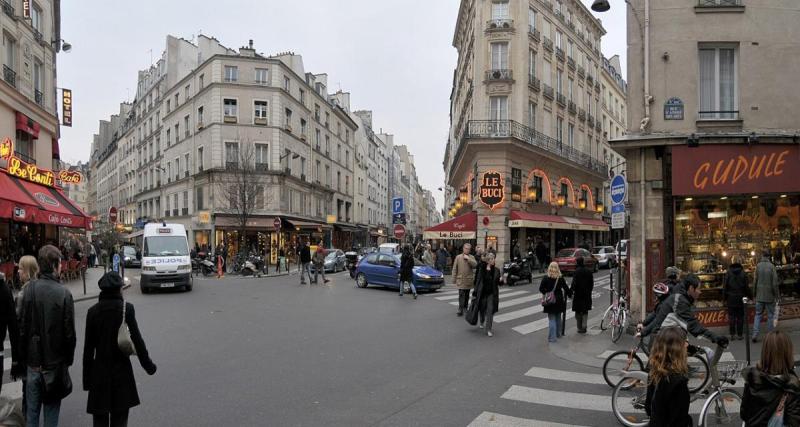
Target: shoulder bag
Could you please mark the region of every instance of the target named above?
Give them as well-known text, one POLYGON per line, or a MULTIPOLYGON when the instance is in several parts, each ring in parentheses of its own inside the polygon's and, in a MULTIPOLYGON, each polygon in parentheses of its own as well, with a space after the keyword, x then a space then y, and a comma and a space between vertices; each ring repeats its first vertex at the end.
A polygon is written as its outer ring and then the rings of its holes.
POLYGON ((541 302, 541 305, 545 307, 555 305, 557 301, 555 292, 558 287, 558 279, 556 279, 552 290, 543 294, 541 302))
POLYGON ((128 356, 135 355, 136 351, 131 339, 129 330, 128 326, 126 322, 126 303, 123 298, 122 322, 118 331, 117 338, 117 343, 120 350, 124 355, 128 356))
POLYGON ((775 412, 770 418, 767 423, 767 427, 784 427, 784 413, 785 403, 787 399, 788 393, 784 393, 775 412))

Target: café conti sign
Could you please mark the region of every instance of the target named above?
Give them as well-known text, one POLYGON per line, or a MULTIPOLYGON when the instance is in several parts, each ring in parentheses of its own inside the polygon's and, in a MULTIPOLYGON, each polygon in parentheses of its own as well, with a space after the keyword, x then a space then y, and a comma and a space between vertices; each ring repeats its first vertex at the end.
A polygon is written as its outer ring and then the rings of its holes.
POLYGON ((672 162, 673 166, 672 177, 673 194, 686 196, 697 195, 715 195, 773 193, 796 191, 800 188, 800 170, 797 166, 800 161, 800 147, 793 145, 709 145, 692 148, 685 146, 676 146, 672 148, 672 162))
POLYGON ((77 171, 62 170, 56 173, 48 169, 40 168, 34 164, 27 163, 14 155, 14 142, 6 136, 0 144, 0 158, 7 161, 6 171, 9 175, 39 184, 51 187, 55 187, 57 180, 61 180, 61 184, 78 184, 83 181, 83 177, 81 173, 77 171))

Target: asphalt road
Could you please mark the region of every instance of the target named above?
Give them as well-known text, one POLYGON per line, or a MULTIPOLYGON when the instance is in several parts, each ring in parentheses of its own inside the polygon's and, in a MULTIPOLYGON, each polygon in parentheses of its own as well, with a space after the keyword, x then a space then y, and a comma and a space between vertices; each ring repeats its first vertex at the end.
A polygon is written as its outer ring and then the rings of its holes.
MULTIPOLYGON (((126 299, 134 304, 139 325, 158 372, 148 377, 132 358, 142 404, 131 411, 130 426, 419 426, 536 425, 530 420, 596 426, 617 424, 610 412, 610 399, 602 403, 583 403, 581 393, 611 394, 607 386, 591 384, 595 371, 557 359, 548 352, 538 295, 538 283, 502 290, 500 319, 491 338, 456 315, 451 291, 419 296, 418 300, 379 288, 357 289, 346 273, 338 273, 328 285, 300 286, 298 276, 260 279, 248 278, 196 279, 193 291, 142 295, 136 285, 124 292, 126 299), (577 372, 571 380, 563 381, 564 372, 577 372)), ((61 426, 90 426, 92 420, 85 412, 87 394, 81 388, 81 363, 85 314, 93 300, 75 305, 79 339, 75 365, 71 370, 76 390, 62 403, 61 426)), ((608 296, 601 290, 594 316, 605 307, 608 296)))

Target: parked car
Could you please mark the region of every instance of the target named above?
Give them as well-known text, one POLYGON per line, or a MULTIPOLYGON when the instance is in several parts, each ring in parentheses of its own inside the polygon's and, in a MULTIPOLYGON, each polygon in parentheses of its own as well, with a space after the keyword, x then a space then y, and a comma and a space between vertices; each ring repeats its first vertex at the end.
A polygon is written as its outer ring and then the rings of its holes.
MULTIPOLYGON (((370 253, 362 259, 356 269, 356 282, 359 288, 365 288, 369 285, 376 285, 390 288, 399 289, 400 256, 380 252, 382 253, 370 253)), ((441 272, 431 267, 427 266, 415 259, 415 265, 413 268, 412 280, 417 290, 425 290, 434 291, 444 286, 444 276, 441 272)))
POLYGON ((573 273, 576 269, 577 265, 576 264, 577 259, 581 257, 583 258, 585 267, 595 272, 598 271, 598 262, 587 249, 580 248, 567 248, 559 250, 554 260, 558 265, 562 273, 566 274, 569 273, 573 273))
MULTIPOLYGON (((324 271, 336 273, 336 272, 345 270, 346 261, 346 257, 344 252, 339 249, 332 248, 330 249, 326 249, 326 254, 324 262, 324 271)), ((312 272, 316 270, 312 263, 311 268, 312 272)))
POLYGON ((136 267, 141 268, 141 260, 140 256, 137 256, 137 252, 135 247, 131 246, 123 246, 123 261, 125 267, 136 267))
POLYGON ((615 252, 615 248, 611 246, 597 246, 592 249, 592 254, 597 260, 600 268, 614 268, 617 264, 617 260, 615 252))

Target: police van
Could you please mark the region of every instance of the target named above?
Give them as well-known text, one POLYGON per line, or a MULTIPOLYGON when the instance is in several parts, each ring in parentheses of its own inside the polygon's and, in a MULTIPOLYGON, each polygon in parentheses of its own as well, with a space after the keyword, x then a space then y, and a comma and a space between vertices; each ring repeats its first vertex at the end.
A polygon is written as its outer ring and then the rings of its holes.
POLYGON ((167 289, 182 288, 187 291, 191 291, 193 286, 189 248, 185 227, 180 224, 150 223, 145 225, 143 237, 142 262, 140 284, 142 293, 147 293, 154 289, 167 289))

